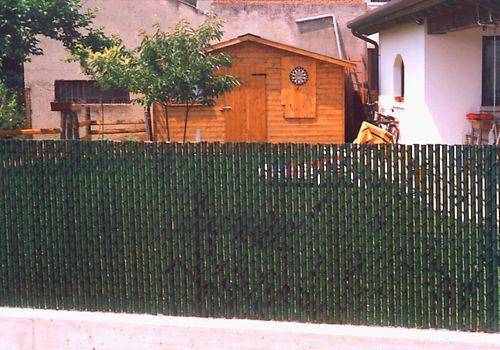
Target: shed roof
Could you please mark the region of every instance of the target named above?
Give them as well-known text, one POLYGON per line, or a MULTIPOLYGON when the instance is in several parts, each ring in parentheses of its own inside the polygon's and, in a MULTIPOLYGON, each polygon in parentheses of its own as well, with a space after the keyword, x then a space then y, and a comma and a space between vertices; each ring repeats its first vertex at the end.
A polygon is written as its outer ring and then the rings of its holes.
POLYGON ((500 0, 393 0, 388 3, 379 7, 372 11, 360 16, 346 24, 353 31, 361 34, 370 35, 395 25, 408 22, 427 17, 431 15, 433 16, 440 12, 447 12, 467 6, 480 6, 495 13, 500 14, 500 0))
POLYGON ((262 37, 247 33, 236 38, 223 42, 214 45, 212 49, 214 51, 220 50, 224 48, 240 44, 246 42, 253 42, 285 51, 308 57, 322 61, 349 68, 355 68, 355 64, 349 61, 343 60, 301 49, 291 46, 266 39, 262 38, 262 37))

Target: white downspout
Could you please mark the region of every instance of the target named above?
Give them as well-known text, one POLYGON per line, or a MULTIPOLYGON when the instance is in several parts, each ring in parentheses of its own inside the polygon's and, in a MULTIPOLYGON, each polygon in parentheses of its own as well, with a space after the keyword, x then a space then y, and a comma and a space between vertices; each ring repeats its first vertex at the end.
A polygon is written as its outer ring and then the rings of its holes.
POLYGON ((310 17, 299 19, 296 20, 296 23, 302 23, 304 22, 316 20, 328 18, 332 17, 332 24, 334 28, 337 46, 338 51, 340 59, 344 59, 343 51, 342 50, 340 40, 340 34, 338 26, 335 15, 333 14, 323 14, 325 15, 321 15, 310 17))

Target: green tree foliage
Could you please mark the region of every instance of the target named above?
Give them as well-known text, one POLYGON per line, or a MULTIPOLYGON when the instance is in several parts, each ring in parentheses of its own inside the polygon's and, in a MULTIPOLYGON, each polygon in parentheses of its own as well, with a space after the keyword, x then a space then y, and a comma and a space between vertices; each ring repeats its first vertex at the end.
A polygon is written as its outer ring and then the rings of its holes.
POLYGON ((141 96, 136 101, 149 108, 154 101, 164 106, 167 128, 167 137, 170 141, 168 123, 169 105, 181 103, 185 106, 185 117, 184 138, 185 142, 189 111, 194 104, 213 105, 218 97, 231 90, 240 83, 235 77, 221 73, 221 69, 231 67, 231 57, 225 54, 211 52, 213 42, 221 41, 222 35, 222 22, 214 15, 210 15, 199 27, 194 28, 184 19, 179 22, 170 30, 166 32, 162 31, 159 25, 155 25, 152 34, 141 33, 142 40, 139 46, 133 49, 126 48, 120 38, 112 37, 113 45, 100 51, 94 50, 82 44, 78 45, 72 59, 79 60, 84 72, 105 87, 121 87, 141 96))
POLYGON ((95 10, 89 10, 83 11, 80 0, 0 0, 0 81, 1 85, 0 94, 0 129, 16 129, 23 125, 23 91, 24 81, 23 64, 30 59, 30 56, 43 54, 43 50, 39 46, 39 39, 41 35, 61 42, 69 50, 73 51, 77 43, 82 43, 97 50, 112 44, 111 40, 106 37, 101 29, 92 29, 91 24, 95 16, 95 10))
POLYGON ((20 106, 18 106, 17 98, 16 94, 12 92, 12 90, 7 89, 6 85, 0 82, 0 130, 5 130, 18 129, 22 127, 24 118, 23 117, 23 113, 20 106))
POLYGON ((0 79, 6 83, 9 88, 22 88, 23 82, 23 63, 27 61, 31 55, 40 55, 44 53, 39 46, 39 36, 45 36, 62 42, 65 47, 72 49, 76 43, 84 41, 89 46, 100 47, 109 43, 101 30, 95 30, 90 27, 95 15, 95 10, 89 10, 83 11, 80 0, 0 0, 0 79))

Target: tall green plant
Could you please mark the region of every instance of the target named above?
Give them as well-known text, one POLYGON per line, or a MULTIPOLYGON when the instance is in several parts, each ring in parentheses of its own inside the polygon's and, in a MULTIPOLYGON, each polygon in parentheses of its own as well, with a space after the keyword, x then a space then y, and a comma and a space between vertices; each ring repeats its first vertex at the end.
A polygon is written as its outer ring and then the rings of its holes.
POLYGON ((231 66, 231 57, 227 54, 210 52, 213 43, 221 40, 223 34, 221 21, 214 15, 210 15, 198 28, 192 28, 189 22, 183 19, 170 30, 164 33, 157 23, 152 34, 140 33, 142 37, 140 45, 134 49, 127 49, 119 37, 113 37, 113 45, 100 51, 96 50, 81 44, 71 58, 79 60, 84 72, 105 87, 121 87, 141 96, 134 101, 145 106, 148 112, 152 103, 159 103, 164 107, 166 123, 167 138, 170 142, 169 119, 169 107, 173 104, 183 104, 185 108, 184 119, 185 119, 183 139, 185 142, 189 112, 194 104, 213 105, 216 99, 239 84, 238 80, 231 75, 221 74, 220 70, 231 66))
POLYGON ((145 41, 151 49, 158 51, 162 66, 166 68, 170 82, 169 92, 174 102, 184 104, 184 116, 185 122, 183 140, 186 141, 186 135, 189 112, 193 105, 197 104, 208 105, 215 105, 215 99, 230 91, 239 84, 238 80, 233 76, 225 74, 218 74, 222 68, 231 68, 231 57, 226 54, 209 52, 212 47, 211 43, 221 40, 223 35, 222 24, 215 16, 211 16, 197 28, 193 29, 186 20, 182 20, 169 32, 163 33, 158 30, 151 36, 146 36, 145 41))
POLYGON ((22 108, 18 104, 18 97, 14 91, 8 89, 4 83, 0 82, 0 130, 9 130, 21 128, 23 124, 24 118, 22 108))

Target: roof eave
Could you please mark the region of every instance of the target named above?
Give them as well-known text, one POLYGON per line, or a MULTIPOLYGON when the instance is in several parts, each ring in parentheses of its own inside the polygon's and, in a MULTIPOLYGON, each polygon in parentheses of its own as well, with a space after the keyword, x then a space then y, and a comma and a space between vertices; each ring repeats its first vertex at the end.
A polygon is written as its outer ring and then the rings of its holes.
POLYGON ((289 52, 301 55, 315 59, 325 62, 331 63, 337 65, 347 68, 354 68, 356 67, 355 63, 348 61, 328 56, 297 48, 284 44, 283 44, 266 39, 260 37, 252 34, 246 34, 236 38, 223 42, 214 45, 210 51, 217 51, 227 47, 239 44, 245 42, 253 42, 257 43, 278 49, 289 52))
POLYGON ((500 14, 500 4, 495 0, 392 0, 392 1, 347 23, 347 26, 354 32, 359 34, 370 35, 378 32, 383 29, 388 28, 394 25, 410 22, 413 20, 419 20, 442 9, 455 5, 466 3, 473 5, 478 5, 489 10, 500 14))
MULTIPOLYGON (((347 23, 347 26, 354 32, 361 34, 370 35, 378 32, 382 29, 395 25, 411 21, 413 19, 417 19, 423 13, 431 8, 442 4, 451 0, 392 0, 392 1, 347 23)), ((455 0, 450 1, 455 2, 455 0)))

